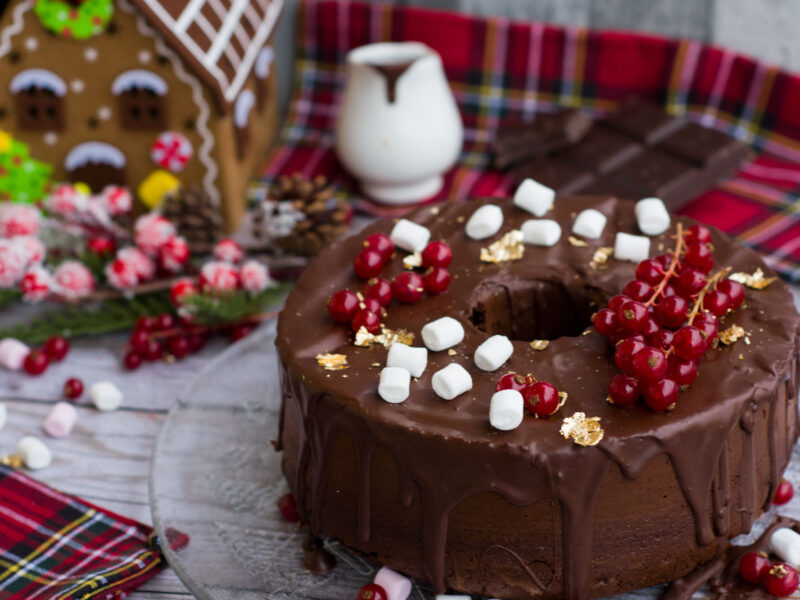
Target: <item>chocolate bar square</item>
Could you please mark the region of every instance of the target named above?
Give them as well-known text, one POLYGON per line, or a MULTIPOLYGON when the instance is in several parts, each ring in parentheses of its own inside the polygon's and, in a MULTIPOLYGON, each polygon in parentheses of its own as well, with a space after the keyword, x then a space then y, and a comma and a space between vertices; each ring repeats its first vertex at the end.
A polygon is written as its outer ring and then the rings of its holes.
POLYGON ((595 126, 583 139, 579 144, 574 145, 559 155, 559 157, 588 170, 600 173, 607 173, 633 157, 641 150, 641 145, 629 137, 602 126, 595 126))
POLYGON ((652 104, 639 101, 627 101, 618 110, 608 115, 602 122, 608 127, 649 145, 655 144, 662 140, 686 123, 684 119, 676 118, 669 115, 662 108, 652 104))
POLYGON ((620 182, 623 186, 628 187, 641 197, 650 196, 656 196, 667 202, 678 194, 688 189, 694 189, 699 183, 701 173, 686 161, 655 149, 648 148, 610 173, 610 176, 620 182))
POLYGON ((737 165, 751 152, 746 145, 732 137, 716 130, 703 127, 693 122, 688 122, 682 127, 668 136, 658 144, 658 147, 674 155, 682 158, 700 167, 705 168, 723 164, 737 165))
POLYGON ((537 157, 515 168, 511 172, 515 182, 519 183, 525 179, 530 178, 555 190, 557 194, 569 194, 576 193, 592 183, 594 176, 582 168, 559 159, 553 159, 545 157, 537 157))

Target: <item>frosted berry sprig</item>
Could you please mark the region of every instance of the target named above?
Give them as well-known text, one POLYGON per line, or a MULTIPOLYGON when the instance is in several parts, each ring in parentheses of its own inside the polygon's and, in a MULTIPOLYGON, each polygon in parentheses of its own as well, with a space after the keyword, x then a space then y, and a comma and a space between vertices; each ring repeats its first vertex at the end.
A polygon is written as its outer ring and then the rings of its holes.
POLYGON ((555 413, 559 408, 561 401, 557 388, 550 383, 538 380, 530 374, 524 376, 513 372, 509 372, 501 377, 495 388, 495 392, 511 389, 521 393, 524 403, 525 409, 537 418, 547 417, 555 413))

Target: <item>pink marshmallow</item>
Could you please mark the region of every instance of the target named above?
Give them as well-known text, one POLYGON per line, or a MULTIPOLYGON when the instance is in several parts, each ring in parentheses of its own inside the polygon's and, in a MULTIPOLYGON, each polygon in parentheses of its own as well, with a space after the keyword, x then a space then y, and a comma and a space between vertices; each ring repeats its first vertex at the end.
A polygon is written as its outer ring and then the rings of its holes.
POLYGON ((382 567, 375 576, 374 583, 382 587, 386 592, 387 596, 387 600, 405 600, 409 597, 412 588, 412 584, 410 579, 386 567, 382 567))
POLYGON ((16 371, 21 369, 25 358, 30 351, 29 347, 20 341, 13 338, 5 338, 0 341, 0 365, 8 369, 16 371))
POLYGON ((44 422, 43 427, 46 433, 51 436, 57 438, 65 437, 69 435, 77 419, 77 412, 75 408, 72 404, 62 401, 56 403, 51 410, 44 422))

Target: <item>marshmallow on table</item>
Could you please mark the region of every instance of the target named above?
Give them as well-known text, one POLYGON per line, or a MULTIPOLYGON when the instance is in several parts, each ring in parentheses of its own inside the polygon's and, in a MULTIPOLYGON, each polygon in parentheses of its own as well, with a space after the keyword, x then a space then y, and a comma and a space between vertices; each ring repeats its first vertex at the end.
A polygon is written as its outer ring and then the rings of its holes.
POLYGON ((523 242, 527 244, 542 246, 552 246, 558 242, 562 233, 561 227, 556 221, 552 220, 541 219, 537 220, 531 219, 522 224, 521 229, 523 236, 523 242))
POLYGON ((6 422, 7 418, 7 409, 5 405, 4 404, 0 404, 0 428, 1 430, 4 426, 6 422))
POLYGON ((8 369, 16 371, 21 369, 26 356, 30 350, 28 346, 19 340, 12 338, 5 338, 0 341, 0 365, 8 369))
POLYGON ((460 322, 451 317, 444 317, 428 323, 422 328, 421 333, 422 338, 427 348, 433 351, 442 351, 456 345, 462 341, 464 337, 464 329, 460 322))
POLYGON ((382 587, 387 595, 387 600, 406 600, 411 592, 412 584, 410 579, 386 567, 382 567, 377 573, 374 579, 374 583, 382 587))
POLYGON ((77 419, 77 412, 74 406, 68 402, 60 401, 54 405, 44 422, 43 427, 46 433, 51 436, 57 438, 67 437, 70 434, 77 419))
POLYGON ((507 431, 515 429, 522 423, 524 404, 523 397, 519 391, 511 389, 507 389, 496 392, 492 396, 490 402, 489 416, 490 424, 495 428, 502 431, 507 431))
POLYGON ((457 363, 453 363, 436 372, 433 376, 431 382, 434 391, 437 395, 446 400, 451 400, 463 393, 470 390, 473 384, 471 376, 464 367, 457 363))
POLYGON ((88 393, 91 400, 97 409, 104 412, 114 411, 122 404, 123 396, 121 391, 111 382, 99 382, 94 384, 89 388, 88 393))
POLYGON ((468 595, 456 594, 439 594, 435 596, 435 600, 472 600, 472 597, 468 595))
POLYGON ((379 381, 378 392, 381 398, 387 402, 394 404, 403 402, 409 397, 410 375, 409 371, 404 368, 388 366, 382 369, 379 381))
POLYGON ((670 216, 662 200, 655 197, 650 197, 638 201, 635 206, 635 213, 638 225, 640 230, 647 235, 653 236, 662 234, 669 228, 671 221, 670 216))
POLYGON ((35 470, 46 468, 52 463, 52 454, 48 447, 40 440, 32 436, 25 436, 19 442, 17 446, 17 452, 20 456, 24 464, 28 469, 35 470))
POLYGON ((423 347, 413 347, 395 341, 391 346, 388 352, 386 366, 389 367, 400 367, 405 369, 414 377, 420 377, 426 368, 427 362, 427 349, 423 347))
POLYGON ((390 238, 395 245, 409 252, 421 252, 428 243, 431 235, 429 229, 423 226, 406 219, 400 219, 393 228, 390 234, 390 238))
POLYGON ((800 564, 800 534, 789 528, 782 528, 777 530, 771 535, 770 542, 770 547, 772 551, 787 563, 794 565, 800 564))
POLYGON ((535 180, 528 178, 521 183, 515 192, 513 201, 516 206, 533 214, 538 217, 542 217, 549 211, 553 204, 556 195, 554 190, 535 181, 535 180))
POLYGON ((607 222, 607 217, 599 211, 594 209, 585 209, 578 214, 573 224, 572 232, 583 237, 590 239, 598 239, 602 234, 607 222))
POLYGON ((467 236, 474 240, 482 240, 490 237, 496 234, 500 229, 504 221, 503 211, 498 205, 488 204, 479 208, 475 211, 467 222, 465 229, 467 236))
POLYGON ((477 347, 474 354, 474 359, 476 366, 482 370, 489 372, 494 371, 504 364, 511 356, 513 352, 513 346, 508 337, 501 335, 493 335, 477 347))
POLYGON ((648 258, 650 251, 650 239, 646 237, 628 234, 623 232, 618 232, 616 236, 614 248, 614 258, 621 260, 625 260, 637 263, 648 258))

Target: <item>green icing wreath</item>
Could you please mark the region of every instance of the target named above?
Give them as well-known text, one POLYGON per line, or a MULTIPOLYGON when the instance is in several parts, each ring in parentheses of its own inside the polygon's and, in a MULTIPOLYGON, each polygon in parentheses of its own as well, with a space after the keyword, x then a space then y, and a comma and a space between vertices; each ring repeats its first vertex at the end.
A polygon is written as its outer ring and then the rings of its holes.
POLYGON ((113 0, 83 0, 76 5, 65 0, 36 0, 35 13, 44 27, 50 31, 62 37, 83 40, 102 33, 106 28, 114 12, 113 0))

